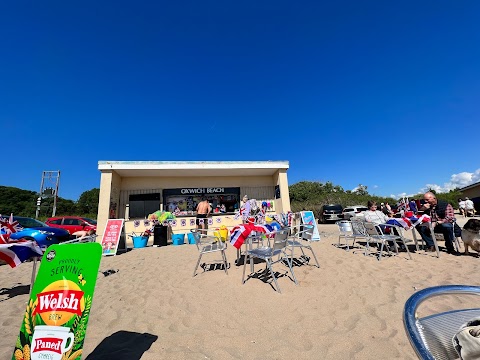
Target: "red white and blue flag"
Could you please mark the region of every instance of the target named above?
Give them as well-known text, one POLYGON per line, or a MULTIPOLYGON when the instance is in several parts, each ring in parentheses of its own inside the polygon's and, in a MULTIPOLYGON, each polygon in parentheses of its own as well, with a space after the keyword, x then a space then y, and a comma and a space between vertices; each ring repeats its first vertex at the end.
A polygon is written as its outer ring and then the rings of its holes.
POLYGON ((35 241, 20 240, 14 243, 0 244, 0 259, 6 262, 13 268, 17 266, 23 262, 34 257, 41 257, 44 253, 35 241))
POLYGON ((271 226, 267 225, 260 225, 249 223, 245 223, 247 224, 242 224, 235 227, 231 230, 231 238, 230 242, 235 248, 240 249, 243 244, 247 238, 252 232, 256 232, 270 234, 275 230, 271 226))
POLYGON ((23 228, 19 223, 18 221, 14 221, 13 217, 13 213, 12 212, 9 219, 5 218, 0 215, 0 232, 3 233, 9 234, 17 232, 23 230, 23 228))

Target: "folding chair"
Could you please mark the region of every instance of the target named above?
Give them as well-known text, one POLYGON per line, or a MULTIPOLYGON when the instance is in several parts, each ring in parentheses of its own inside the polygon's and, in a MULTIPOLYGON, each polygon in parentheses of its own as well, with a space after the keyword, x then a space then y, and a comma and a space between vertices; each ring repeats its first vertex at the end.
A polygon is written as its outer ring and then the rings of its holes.
POLYGON ((307 263, 309 262, 310 258, 305 255, 304 249, 310 250, 315 260, 317 268, 321 267, 315 254, 313 249, 310 244, 312 240, 313 234, 313 225, 308 225, 304 224, 299 226, 290 228, 290 230, 293 234, 288 237, 287 244, 291 251, 291 259, 293 259, 295 249, 298 248, 302 251, 302 259, 307 263))
POLYGON ((194 271, 193 277, 197 276, 196 275, 196 271, 200 264, 203 255, 209 253, 220 252, 222 257, 222 262, 224 265, 226 274, 228 274, 227 268, 228 268, 227 260, 225 252, 226 246, 219 237, 215 236, 211 236, 207 235, 195 230, 190 230, 193 234, 197 248, 200 254, 194 271))
POLYGON ((405 303, 403 314, 403 319, 406 332, 411 344, 417 355, 422 360, 455 359, 459 358, 452 341, 453 336, 459 331, 462 325, 473 319, 480 317, 480 308, 464 309, 454 310, 419 318, 417 314, 418 307, 426 300, 436 296, 456 294, 468 294, 480 296, 480 287, 476 286, 458 285, 445 285, 427 288, 414 293, 405 303))
POLYGON ((298 285, 292 266, 291 261, 285 250, 286 250, 289 231, 288 229, 282 229, 274 233, 273 244, 274 245, 270 246, 270 239, 268 246, 260 246, 256 248, 246 250, 242 280, 243 285, 245 282, 245 272, 247 261, 247 257, 252 267, 251 274, 248 275, 247 280, 254 274, 254 258, 258 258, 264 260, 275 284, 277 290, 280 294, 281 292, 276 276, 272 268, 273 264, 280 262, 286 263, 291 273, 295 284, 298 285), (273 258, 278 256, 278 260, 273 260, 273 258))
POLYGON ((358 237, 362 237, 358 232, 356 233, 353 226, 352 222, 347 220, 340 220, 342 221, 337 221, 336 224, 338 226, 339 232, 338 242, 337 247, 340 247, 342 237, 345 241, 345 243, 347 251, 349 251, 349 247, 348 242, 350 239, 353 240, 352 244, 352 248, 355 244, 356 238, 358 237))
MULTIPOLYGON (((453 235, 453 245, 456 251, 459 252, 461 250, 459 238, 461 238, 461 236, 457 237, 455 234, 455 226, 459 226, 457 225, 455 220, 453 223, 452 229, 453 235)), ((436 240, 439 240, 444 241, 444 235, 441 233, 434 232, 434 233, 436 240)))
POLYGON ((395 251, 398 256, 398 246, 397 241, 402 242, 403 246, 407 252, 410 260, 412 260, 412 258, 406 243, 405 239, 402 235, 402 231, 399 226, 388 224, 382 224, 378 225, 373 223, 365 222, 364 224, 370 239, 367 239, 367 249, 369 246, 369 242, 373 241, 380 245, 380 250, 378 255, 378 259, 380 262, 384 246, 389 253, 391 251, 387 242, 392 242, 395 251), (385 234, 382 229, 382 227, 390 229, 390 234, 385 234), (393 234, 394 228, 398 235, 393 234))

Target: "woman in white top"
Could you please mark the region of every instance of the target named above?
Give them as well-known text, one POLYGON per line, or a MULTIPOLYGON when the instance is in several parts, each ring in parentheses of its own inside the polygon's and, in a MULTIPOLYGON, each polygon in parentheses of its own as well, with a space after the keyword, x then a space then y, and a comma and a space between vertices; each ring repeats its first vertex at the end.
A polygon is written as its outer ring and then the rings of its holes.
POLYGON ((377 224, 385 224, 389 219, 389 217, 385 214, 377 209, 377 205, 375 201, 368 201, 367 206, 370 209, 364 212, 365 221, 370 222, 377 224))

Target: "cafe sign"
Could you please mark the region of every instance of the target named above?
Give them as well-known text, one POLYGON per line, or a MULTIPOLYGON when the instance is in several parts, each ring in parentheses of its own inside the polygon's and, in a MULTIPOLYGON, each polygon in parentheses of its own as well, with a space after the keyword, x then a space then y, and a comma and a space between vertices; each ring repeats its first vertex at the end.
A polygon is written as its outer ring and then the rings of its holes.
POLYGON ((240 195, 240 188, 238 187, 231 188, 221 187, 210 187, 206 188, 202 187, 196 188, 189 188, 169 189, 163 190, 164 196, 181 195, 198 195, 231 194, 240 195))
POLYGON ((185 189, 181 189, 181 194, 206 194, 223 193, 225 192, 224 188, 183 188, 185 189))

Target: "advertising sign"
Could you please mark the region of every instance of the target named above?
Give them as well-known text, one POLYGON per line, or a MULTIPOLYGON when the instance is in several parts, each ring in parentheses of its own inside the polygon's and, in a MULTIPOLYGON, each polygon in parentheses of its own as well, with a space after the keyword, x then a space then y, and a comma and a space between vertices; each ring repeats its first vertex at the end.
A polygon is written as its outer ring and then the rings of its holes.
POLYGON ((312 240, 315 241, 319 241, 320 239, 320 235, 318 231, 317 225, 312 211, 304 211, 302 212, 301 213, 302 223, 305 224, 309 225, 313 225, 313 233, 312 240))
POLYGON ((102 255, 116 255, 119 243, 120 237, 122 232, 124 219, 108 219, 106 225, 101 244, 102 248, 102 255))
POLYGON ((50 246, 45 252, 26 309, 13 355, 12 360, 24 359, 75 360, 81 360, 82 351, 96 282, 101 258, 101 245, 94 242, 50 246))

